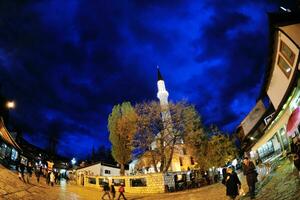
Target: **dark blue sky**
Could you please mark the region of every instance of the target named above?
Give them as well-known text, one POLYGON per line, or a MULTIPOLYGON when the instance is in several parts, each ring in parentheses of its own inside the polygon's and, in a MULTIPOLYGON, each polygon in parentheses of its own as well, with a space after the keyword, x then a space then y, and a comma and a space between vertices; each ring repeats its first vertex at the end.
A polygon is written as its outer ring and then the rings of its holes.
POLYGON ((176 1, 141 0, 129 1, 70 0, 36 1, 23 1, 16 2, 9 0, 0 2, 0 81, 3 86, 3 91, 7 96, 16 100, 17 108, 12 113, 12 119, 21 126, 27 139, 41 147, 45 147, 47 135, 52 134, 54 123, 57 131, 62 135, 59 145, 59 153, 69 156, 81 156, 90 152, 93 145, 96 147, 102 144, 109 146, 107 126, 107 119, 113 105, 125 101, 137 102, 156 99, 156 65, 160 66, 170 94, 170 99, 174 101, 184 99, 197 106, 205 124, 215 124, 225 131, 232 132, 253 106, 258 95, 267 57, 268 35, 267 12, 278 10, 278 4, 273 1, 251 0, 238 1, 234 0, 176 1))

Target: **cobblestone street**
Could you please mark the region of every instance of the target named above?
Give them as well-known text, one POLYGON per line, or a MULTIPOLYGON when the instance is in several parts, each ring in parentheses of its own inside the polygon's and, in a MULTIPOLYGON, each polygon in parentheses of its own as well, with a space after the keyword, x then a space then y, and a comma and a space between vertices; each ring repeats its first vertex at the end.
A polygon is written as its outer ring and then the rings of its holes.
MULTIPOLYGON (((102 194, 100 190, 85 188, 76 185, 61 183, 63 184, 52 187, 45 184, 45 180, 41 178, 41 181, 38 185, 34 177, 32 177, 31 184, 26 184, 19 180, 16 173, 10 171, 1 166, 0 169, 0 199, 22 200, 38 199, 45 199, 50 200, 54 199, 67 200, 99 200, 102 194)), ((300 182, 296 175, 292 164, 288 160, 284 160, 273 173, 262 182, 258 184, 258 192, 256 200, 300 200, 300 182)), ((221 184, 215 184, 203 188, 174 193, 164 194, 154 194, 150 195, 140 194, 126 194, 127 198, 131 200, 163 200, 167 199, 186 200, 223 200, 227 199, 225 195, 225 187, 221 184)), ((242 200, 248 200, 250 197, 243 197, 242 200)))
MULTIPOLYGON (((257 195, 256 199, 261 200, 299 200, 300 198, 300 179, 296 176, 298 176, 297 172, 293 165, 293 163, 288 160, 283 160, 278 166, 273 173, 271 173, 269 177, 266 178, 263 182, 258 184, 257 195)), ((243 200, 246 199, 250 199, 248 198, 242 198, 243 200)))

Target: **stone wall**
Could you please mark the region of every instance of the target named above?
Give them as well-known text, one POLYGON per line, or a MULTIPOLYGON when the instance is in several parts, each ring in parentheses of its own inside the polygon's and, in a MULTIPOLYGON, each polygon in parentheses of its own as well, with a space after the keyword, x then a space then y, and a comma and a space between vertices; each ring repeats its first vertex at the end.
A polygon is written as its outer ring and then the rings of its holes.
MULTIPOLYGON (((125 192, 128 193, 163 193, 165 192, 165 188, 164 175, 161 173, 156 173, 154 174, 139 175, 133 176, 114 176, 110 177, 98 176, 84 176, 84 185, 85 187, 98 188, 96 189, 102 188, 101 183, 101 182, 104 178, 109 184, 110 186, 113 182, 113 180, 119 179, 124 180, 125 184, 125 192), (141 179, 146 180, 146 186, 133 186, 132 184, 132 180, 135 179, 141 179)), ((119 187, 115 182, 115 187, 116 191, 118 191, 119 187)), ((81 183, 79 180, 77 183, 79 186, 81 183)))

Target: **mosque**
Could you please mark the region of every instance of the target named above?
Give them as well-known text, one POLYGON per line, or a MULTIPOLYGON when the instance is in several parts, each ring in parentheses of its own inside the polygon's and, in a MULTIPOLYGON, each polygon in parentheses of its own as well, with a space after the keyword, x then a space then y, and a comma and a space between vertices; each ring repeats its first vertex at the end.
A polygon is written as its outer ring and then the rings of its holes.
MULTIPOLYGON (((190 169, 194 169, 196 163, 191 155, 188 155, 185 149, 185 145, 182 139, 180 141, 176 142, 176 144, 173 155, 171 164, 168 170, 169 171, 175 172, 180 171, 186 171, 190 169)), ((170 112, 168 108, 169 106, 169 100, 168 102, 169 94, 165 86, 165 82, 158 66, 157 71, 157 89, 158 87, 157 98, 159 99, 161 108, 162 108, 163 112, 161 113, 163 122, 168 122, 172 120, 170 112)), ((129 165, 129 172, 134 175, 138 167, 141 168, 141 172, 145 174, 150 173, 155 173, 154 166, 146 166, 143 161, 143 157, 133 160, 129 165)), ((154 141, 151 146, 152 149, 156 148, 156 141, 154 141)), ((158 170, 159 169, 160 163, 160 161, 157 165, 158 170)), ((171 128, 173 127, 168 127, 171 128)))

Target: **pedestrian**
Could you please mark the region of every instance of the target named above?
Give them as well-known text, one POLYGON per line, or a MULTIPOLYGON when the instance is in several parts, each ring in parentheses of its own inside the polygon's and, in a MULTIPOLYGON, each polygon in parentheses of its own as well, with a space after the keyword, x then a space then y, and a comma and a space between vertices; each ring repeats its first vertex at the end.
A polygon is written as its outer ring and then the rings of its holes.
POLYGON ((115 198, 116 191, 115 190, 114 183, 111 184, 111 189, 112 199, 114 200, 115 198))
POLYGON ((228 196, 230 200, 234 200, 239 194, 239 190, 241 187, 241 183, 237 175, 233 170, 232 168, 227 168, 226 173, 226 181, 225 186, 226 184, 226 195, 228 196))
POLYGON ((61 178, 61 174, 58 172, 57 183, 59 186, 61 178))
POLYGON ((243 161, 243 172, 246 177, 247 183, 249 189, 250 197, 251 199, 255 199, 255 185, 257 181, 257 177, 258 173, 257 174, 256 169, 254 163, 247 158, 249 157, 245 157, 243 161))
POLYGON ((119 195, 118 200, 120 200, 121 195, 122 196, 124 200, 126 200, 125 194, 124 196, 125 190, 124 183, 121 183, 121 186, 119 188, 119 195))
POLYGON ((222 184, 226 185, 227 172, 227 168, 225 166, 222 170, 222 176, 223 176, 222 180, 222 184))
POLYGON ((35 170, 35 174, 36 180, 39 184, 40 180, 41 172, 39 167, 38 166, 35 170))
POLYGON ((105 198, 104 197, 108 195, 109 199, 110 200, 111 199, 110 194, 110 188, 108 183, 107 182, 103 182, 103 188, 104 194, 102 195, 102 199, 104 200, 105 198))
POLYGON ((293 159, 294 165, 296 168, 298 172, 298 176, 300 177, 300 140, 298 136, 297 136, 293 138, 291 145, 291 153, 293 153, 293 159))
POLYGON ((27 178, 27 183, 30 183, 29 179, 30 180, 32 176, 33 167, 30 161, 29 161, 27 165, 27 173, 26 180, 27 178))
POLYGON ((47 171, 49 172, 46 172, 46 184, 49 185, 50 183, 50 177, 51 171, 47 171))
POLYGON ((55 176, 53 170, 50 174, 50 181, 52 188, 55 182, 55 176))
POLYGON ((20 169, 19 175, 19 179, 24 181, 25 182, 24 174, 25 168, 25 167, 24 163, 21 162, 19 166, 19 171, 20 169))

